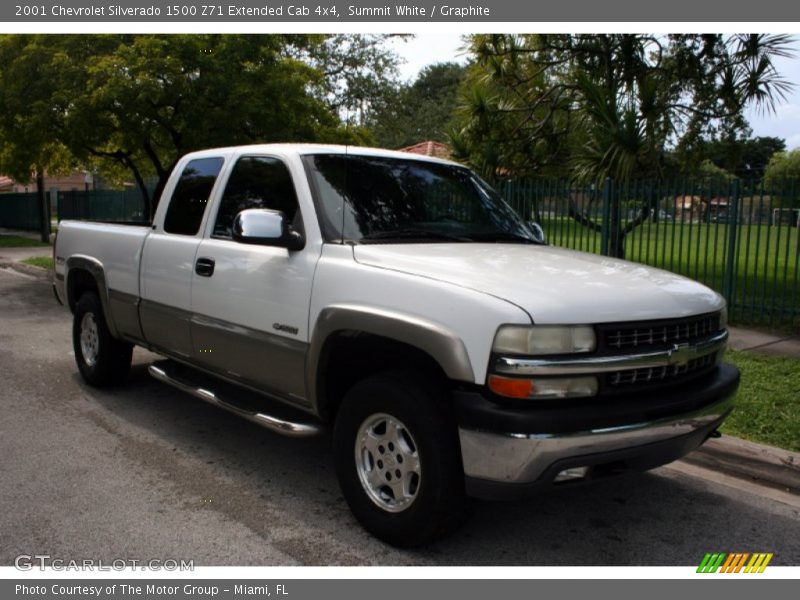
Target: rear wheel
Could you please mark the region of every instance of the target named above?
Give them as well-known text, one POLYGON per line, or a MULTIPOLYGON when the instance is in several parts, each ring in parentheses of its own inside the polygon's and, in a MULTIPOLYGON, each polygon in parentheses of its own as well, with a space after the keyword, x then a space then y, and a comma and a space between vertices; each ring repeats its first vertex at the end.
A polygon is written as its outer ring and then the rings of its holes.
POLYGON ((86 292, 80 298, 75 306, 73 326, 73 345, 76 362, 83 379, 92 386, 102 387, 124 382, 130 369, 133 345, 116 339, 110 333, 104 317, 99 297, 93 292, 86 292))
POLYGON ((395 546, 417 546, 431 541, 457 526, 465 516, 466 501, 463 489, 463 476, 455 424, 452 419, 445 391, 435 381, 406 373, 386 373, 371 377, 357 384, 346 394, 337 416, 334 432, 337 475, 346 500, 358 521, 375 536, 395 546))

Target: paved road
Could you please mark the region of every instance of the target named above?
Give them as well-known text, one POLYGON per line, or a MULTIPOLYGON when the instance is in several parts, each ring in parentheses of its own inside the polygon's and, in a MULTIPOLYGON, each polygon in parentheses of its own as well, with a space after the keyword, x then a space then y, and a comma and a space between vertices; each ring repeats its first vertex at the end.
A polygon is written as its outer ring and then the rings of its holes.
POLYGON ((130 383, 112 393, 87 388, 77 376, 71 349, 69 312, 55 304, 49 284, 14 272, 0 271, 0 527, 0 564, 10 565, 16 555, 42 553, 65 559, 193 559, 197 565, 473 565, 696 565, 706 551, 774 551, 774 564, 800 564, 800 515, 797 507, 771 500, 754 489, 732 487, 668 468, 592 486, 544 495, 534 500, 505 504, 477 504, 472 520, 457 535, 419 552, 398 551, 371 538, 353 520, 340 494, 334 476, 327 437, 305 441, 282 438, 150 380, 144 366, 154 356, 138 350, 130 383))

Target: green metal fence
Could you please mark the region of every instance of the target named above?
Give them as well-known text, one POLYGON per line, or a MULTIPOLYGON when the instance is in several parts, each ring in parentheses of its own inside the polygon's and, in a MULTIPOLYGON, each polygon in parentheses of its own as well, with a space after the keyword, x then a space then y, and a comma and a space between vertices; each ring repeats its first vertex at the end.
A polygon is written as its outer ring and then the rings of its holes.
POLYGON ((58 205, 57 212, 59 221, 68 219, 81 220, 115 222, 134 222, 138 223, 147 222, 148 218, 146 214, 144 201, 141 194, 138 190, 126 190, 122 191, 106 190, 91 190, 89 191, 74 191, 58 192, 57 201, 58 205))
POLYGON ((2 193, 0 196, 0 227, 4 228, 28 231, 40 231, 41 227, 41 213, 36 193, 2 193))
POLYGON ((702 282, 723 294, 728 302, 730 321, 793 328, 800 326, 800 189, 797 181, 788 181, 767 188, 763 184, 739 180, 727 181, 687 180, 665 182, 634 181, 619 185, 609 180, 597 185, 579 185, 565 181, 534 180, 510 181, 501 186, 506 199, 524 218, 539 221, 551 244, 636 261, 682 274, 702 282))

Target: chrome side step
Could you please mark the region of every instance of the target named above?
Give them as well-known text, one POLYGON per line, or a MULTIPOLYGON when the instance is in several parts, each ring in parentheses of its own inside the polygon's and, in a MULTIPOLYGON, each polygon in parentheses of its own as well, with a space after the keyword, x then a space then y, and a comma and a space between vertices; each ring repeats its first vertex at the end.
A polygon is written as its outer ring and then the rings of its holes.
POLYGON ((220 398, 211 390, 198 386, 173 376, 164 367, 154 364, 149 366, 148 371, 151 376, 160 381, 192 395, 210 404, 225 410, 265 428, 285 436, 298 438, 315 436, 322 432, 322 426, 311 423, 296 422, 280 418, 254 410, 242 408, 220 398))

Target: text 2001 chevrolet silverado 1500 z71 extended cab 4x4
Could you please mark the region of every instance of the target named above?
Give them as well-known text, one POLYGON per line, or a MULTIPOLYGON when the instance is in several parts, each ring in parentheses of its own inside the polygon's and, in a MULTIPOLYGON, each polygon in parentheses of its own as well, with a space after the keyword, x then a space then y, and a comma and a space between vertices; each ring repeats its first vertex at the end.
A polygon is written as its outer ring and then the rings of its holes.
POLYGON ((548 246, 487 184, 466 168, 450 162, 387 151, 313 145, 268 145, 208 150, 187 155, 177 165, 166 186, 151 227, 62 222, 55 247, 57 296, 74 311, 74 349, 79 371, 91 386, 121 382, 129 369, 134 344, 168 357, 149 368, 154 377, 283 434, 303 436, 332 424, 337 475, 345 497, 357 519, 372 533, 396 545, 428 542, 461 518, 466 496, 505 497, 547 486, 598 478, 630 469, 645 469, 677 459, 704 442, 728 415, 740 375, 734 367, 721 363, 726 343, 726 308, 720 295, 689 279, 637 264, 548 246))

